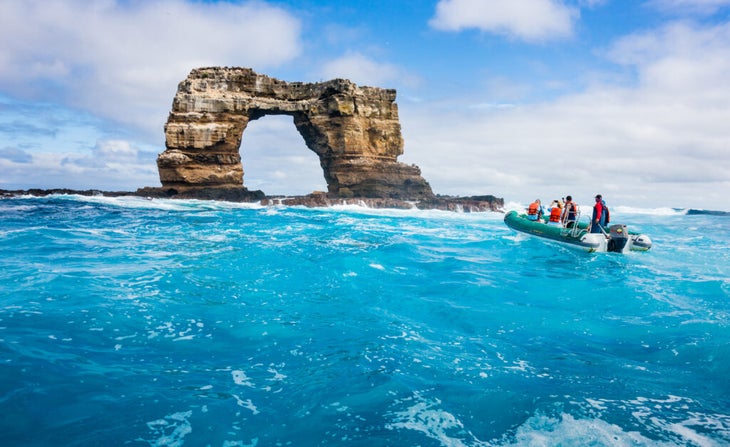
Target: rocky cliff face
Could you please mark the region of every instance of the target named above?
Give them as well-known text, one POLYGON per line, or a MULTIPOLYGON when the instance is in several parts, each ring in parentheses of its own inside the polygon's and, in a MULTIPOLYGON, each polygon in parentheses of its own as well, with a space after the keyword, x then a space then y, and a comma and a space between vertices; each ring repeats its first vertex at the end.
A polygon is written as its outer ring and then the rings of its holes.
POLYGON ((158 158, 157 163, 163 188, 173 188, 180 191, 205 188, 242 188, 244 172, 239 151, 243 133, 250 121, 271 114, 293 116, 295 125, 308 147, 318 155, 328 187, 328 195, 335 197, 362 197, 418 200, 432 198, 434 194, 417 166, 400 163, 396 160, 403 152, 403 143, 394 90, 358 86, 348 80, 338 79, 320 83, 286 82, 256 73, 249 68, 197 68, 179 85, 165 129, 166 149, 158 158))

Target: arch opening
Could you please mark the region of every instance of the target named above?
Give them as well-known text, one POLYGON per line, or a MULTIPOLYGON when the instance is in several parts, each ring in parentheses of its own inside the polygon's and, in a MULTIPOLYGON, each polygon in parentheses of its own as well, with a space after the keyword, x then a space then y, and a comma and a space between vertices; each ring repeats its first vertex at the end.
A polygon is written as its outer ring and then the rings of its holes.
POLYGON ((239 151, 243 168, 243 181, 248 188, 266 191, 270 195, 303 195, 318 191, 327 191, 327 186, 318 155, 308 147, 296 127, 292 116, 276 114, 267 114, 249 122, 243 134, 239 151))

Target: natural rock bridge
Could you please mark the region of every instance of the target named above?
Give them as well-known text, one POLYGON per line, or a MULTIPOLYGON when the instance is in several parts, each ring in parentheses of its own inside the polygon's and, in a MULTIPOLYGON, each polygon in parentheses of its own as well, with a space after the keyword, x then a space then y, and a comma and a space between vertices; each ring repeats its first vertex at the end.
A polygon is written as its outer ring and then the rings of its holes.
POLYGON ((308 147, 318 155, 330 196, 410 199, 419 200, 434 197, 431 188, 421 175, 419 167, 398 162, 397 157, 403 154, 403 142, 395 97, 395 90, 358 86, 348 80, 338 79, 320 83, 286 82, 256 73, 249 68, 195 68, 179 86, 165 129, 166 149, 157 159, 162 186, 170 190, 185 191, 197 189, 243 188, 243 172, 239 150, 243 134, 249 122, 267 115, 290 115, 308 147))

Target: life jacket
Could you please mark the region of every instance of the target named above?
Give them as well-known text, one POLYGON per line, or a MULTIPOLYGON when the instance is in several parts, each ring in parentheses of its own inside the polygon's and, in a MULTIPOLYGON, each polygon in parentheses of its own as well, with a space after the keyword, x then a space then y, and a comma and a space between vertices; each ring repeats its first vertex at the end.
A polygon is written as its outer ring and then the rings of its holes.
POLYGON ((576 221, 577 207, 575 203, 575 202, 570 201, 572 202, 567 202, 565 206, 565 220, 568 221, 576 221))
POLYGON ((534 202, 530 204, 528 208, 528 215, 537 215, 539 210, 539 204, 536 202, 534 202))
POLYGON ((562 213, 562 211, 559 207, 555 206, 551 209, 551 211, 549 219, 550 222, 560 222, 560 218, 562 213))
MULTIPOLYGON (((600 205, 600 215, 594 217, 593 219, 599 219, 599 223, 600 221, 602 225, 604 225, 610 222, 610 213, 605 201, 601 200, 600 205)), ((594 208, 594 214, 596 214, 596 209, 599 204, 594 208)))

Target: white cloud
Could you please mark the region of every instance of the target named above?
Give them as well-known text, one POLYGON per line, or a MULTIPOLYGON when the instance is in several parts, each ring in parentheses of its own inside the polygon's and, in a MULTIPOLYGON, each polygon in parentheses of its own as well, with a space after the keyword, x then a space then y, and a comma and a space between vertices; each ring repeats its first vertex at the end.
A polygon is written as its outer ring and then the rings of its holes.
POLYGON ((324 65, 321 70, 321 77, 324 79, 344 78, 352 81, 359 85, 380 86, 384 86, 391 85, 397 81, 401 84, 412 84, 417 82, 414 77, 408 75, 395 65, 377 62, 357 52, 352 52, 329 62, 324 65))
POLYGON ((79 108, 122 123, 131 124, 159 136, 177 85, 191 69, 199 66, 222 65, 248 66, 259 69, 275 66, 296 57, 300 50, 300 22, 285 11, 261 2, 232 3, 224 2, 212 4, 177 0, 137 1, 108 0, 90 2, 86 0, 26 0, 0 3, 0 90, 24 98, 41 98, 79 108))
POLYGON ((713 14, 723 7, 730 6, 730 0, 651 0, 647 3, 653 7, 667 13, 675 13, 680 14, 691 13, 703 15, 713 14))
POLYGON ((532 200, 539 195, 547 199, 571 194, 584 202, 600 191, 615 204, 703 207, 713 209, 725 209, 724 200, 730 192, 730 139, 727 125, 730 107, 730 23, 704 28, 675 24, 649 32, 628 36, 618 41, 607 53, 614 60, 630 66, 638 73, 636 85, 596 84, 583 92, 564 96, 552 102, 503 108, 471 108, 460 111, 429 110, 421 103, 416 109, 402 103, 400 113, 406 141, 405 158, 419 164, 436 192, 454 194, 494 193, 515 201, 532 200))
POLYGON ((690 104, 704 115, 717 107, 724 109, 730 101, 730 79, 727 75, 730 70, 730 23, 704 28, 697 27, 682 23, 676 23, 650 33, 635 34, 620 39, 608 53, 609 57, 618 63, 637 67, 643 94, 648 96, 647 100, 655 101, 664 98, 674 104, 690 104))
POLYGON ((33 159, 32 155, 25 151, 14 147, 10 147, 6 148, 0 148, 0 159, 3 159, 13 163, 21 163, 19 164, 31 163, 33 159))
POLYGON ((436 29, 446 31, 458 31, 473 28, 486 32, 499 34, 527 41, 539 41, 566 37, 572 35, 574 22, 579 16, 579 11, 555 0, 440 0, 437 5, 435 17, 430 21, 430 25, 436 29))
POLYGON ((99 141, 93 150, 94 157, 106 162, 113 161, 119 161, 124 162, 133 161, 137 159, 139 151, 129 142, 124 140, 107 140, 105 141, 99 141))
POLYGON ((0 188, 20 189, 35 188, 58 188, 120 190, 129 191, 141 186, 152 186, 159 185, 159 179, 155 162, 156 153, 152 151, 142 151, 125 141, 99 141, 95 147, 86 152, 68 152, 64 153, 34 152, 31 159, 23 163, 0 156, 0 188))

